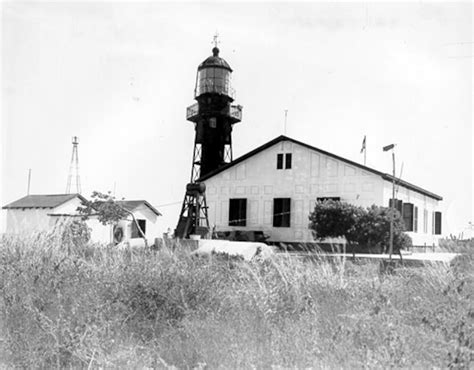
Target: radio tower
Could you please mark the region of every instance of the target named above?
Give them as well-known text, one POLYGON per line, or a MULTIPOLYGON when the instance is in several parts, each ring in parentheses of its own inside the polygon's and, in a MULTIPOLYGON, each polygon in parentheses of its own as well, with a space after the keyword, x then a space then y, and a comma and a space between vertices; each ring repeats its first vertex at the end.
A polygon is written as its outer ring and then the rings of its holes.
POLYGON ((66 194, 71 194, 71 184, 73 191, 75 186, 76 193, 81 193, 81 186, 79 172, 78 146, 78 137, 74 136, 72 139, 73 146, 69 172, 66 191, 66 194))

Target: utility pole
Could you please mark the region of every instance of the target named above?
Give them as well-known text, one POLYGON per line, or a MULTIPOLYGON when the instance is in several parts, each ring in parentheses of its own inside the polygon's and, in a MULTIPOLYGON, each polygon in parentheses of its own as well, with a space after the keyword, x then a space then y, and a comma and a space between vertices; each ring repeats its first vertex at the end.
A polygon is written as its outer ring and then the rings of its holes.
POLYGON ((390 230, 389 253, 389 258, 390 262, 392 261, 393 245, 393 239, 394 229, 393 231, 394 225, 393 226, 394 220, 395 198, 395 154, 394 150, 395 144, 391 144, 384 147, 383 148, 383 152, 387 151, 392 150, 392 161, 393 165, 392 174, 392 198, 390 210, 390 230))

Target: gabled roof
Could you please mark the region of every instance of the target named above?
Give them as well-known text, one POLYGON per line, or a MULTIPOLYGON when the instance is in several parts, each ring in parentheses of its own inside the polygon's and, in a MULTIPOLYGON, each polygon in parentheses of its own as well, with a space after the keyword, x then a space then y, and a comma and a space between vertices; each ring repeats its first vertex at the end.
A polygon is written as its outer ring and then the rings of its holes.
POLYGON ((2 207, 4 209, 12 209, 35 208, 55 208, 63 204, 68 201, 78 197, 81 201, 85 201, 85 199, 82 195, 78 194, 43 194, 41 195, 28 195, 20 199, 13 202, 2 207))
POLYGON ((145 200, 121 200, 123 201, 118 201, 116 202, 122 206, 122 207, 131 212, 137 208, 142 205, 144 205, 147 207, 154 213, 158 216, 159 216, 163 215, 155 208, 149 203, 145 200))
MULTIPOLYGON (((283 135, 281 135, 257 148, 245 154, 231 162, 201 177, 198 181, 204 181, 218 174, 267 149, 282 141, 288 141, 333 158, 377 175, 388 181, 393 181, 393 176, 389 174, 381 172, 371 168, 344 158, 296 140, 283 135)), ((442 200, 442 197, 417 186, 400 179, 395 178, 396 183, 409 189, 438 200, 442 200)))

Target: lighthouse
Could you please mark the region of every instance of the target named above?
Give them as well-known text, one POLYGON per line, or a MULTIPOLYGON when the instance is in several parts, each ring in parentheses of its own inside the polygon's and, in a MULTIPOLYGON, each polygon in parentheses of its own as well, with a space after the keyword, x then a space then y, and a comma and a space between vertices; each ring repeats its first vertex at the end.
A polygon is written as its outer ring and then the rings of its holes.
POLYGON ((194 123, 195 131, 195 138, 192 174, 191 182, 197 181, 202 176, 206 175, 224 164, 232 161, 232 142, 231 137, 233 125, 241 121, 242 115, 242 106, 233 104, 235 93, 231 85, 232 69, 226 61, 219 56, 219 50, 216 45, 212 50, 212 55, 205 60, 198 66, 195 89, 195 99, 197 103, 187 108, 187 120, 194 123))
POLYGON ((206 235, 209 230, 209 226, 205 196, 205 184, 199 182, 199 178, 209 174, 232 161, 232 126, 242 120, 242 106, 233 104, 235 93, 231 83, 232 70, 229 64, 219 55, 220 51, 215 38, 215 45, 210 56, 198 66, 194 94, 196 103, 188 107, 186 111, 186 119, 194 124, 195 136, 190 182, 186 187, 186 191, 175 235, 180 238, 187 237, 191 234, 206 235))

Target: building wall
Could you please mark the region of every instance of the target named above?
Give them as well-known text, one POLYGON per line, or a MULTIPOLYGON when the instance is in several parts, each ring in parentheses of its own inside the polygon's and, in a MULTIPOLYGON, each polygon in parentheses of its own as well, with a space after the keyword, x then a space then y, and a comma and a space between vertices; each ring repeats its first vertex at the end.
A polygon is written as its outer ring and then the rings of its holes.
MULTIPOLYGON (((211 227, 215 225, 217 231, 230 230, 261 230, 270 236, 270 241, 313 241, 313 237, 308 228, 308 217, 318 197, 340 197, 341 201, 365 207, 373 205, 388 206, 392 193, 391 183, 372 173, 294 143, 285 140, 206 180, 206 196, 211 227), (291 212, 290 227, 273 227, 273 198, 291 198, 291 212), (229 201, 233 198, 247 198, 247 226, 229 226, 229 201), (292 153, 292 169, 277 169, 277 157, 279 153, 292 153)), ((418 207, 418 232, 409 232, 415 245, 437 245, 438 236, 432 235, 432 213, 439 208, 437 200, 400 186, 397 198, 412 203, 418 207), (424 222, 425 210, 428 214, 426 227, 424 222)))
MULTIPOLYGON (((157 222, 158 217, 149 208, 143 205, 133 211, 134 216, 138 220, 146 220, 145 236, 149 242, 153 242, 155 238, 160 236, 159 234, 157 222)), ((132 239, 132 227, 133 221, 130 216, 128 220, 124 220, 119 223, 124 229, 124 235, 125 239, 132 239)))
MULTIPOLYGON (((412 239, 414 246, 430 246, 434 245, 437 246, 441 235, 434 235, 434 226, 433 213, 436 211, 440 211, 439 205, 439 201, 415 191, 409 189, 402 186, 396 188, 395 198, 403 201, 403 203, 411 203, 418 208, 417 232, 406 232, 412 239)), ((389 201, 392 197, 392 184, 390 181, 384 180, 384 206, 389 206, 389 201)))
POLYGON ((229 169, 220 173, 205 181, 210 224, 216 226, 216 230, 262 230, 269 235, 271 241, 312 241, 313 237, 308 228, 308 217, 318 197, 340 197, 342 201, 366 207, 375 204, 381 204, 383 200, 383 180, 378 176, 371 173, 311 150, 303 146, 288 141, 278 143, 229 169), (229 198, 247 198, 247 227, 228 227, 229 206, 229 198), (291 212, 290 227, 273 227, 273 198, 291 198, 291 212), (292 153, 292 169, 277 169, 277 153, 292 153))
POLYGON ((52 213, 61 214, 75 213, 76 209, 80 204, 80 198, 75 198, 55 208, 41 208, 11 209, 7 209, 7 217, 6 234, 27 234, 32 232, 49 231, 56 224, 56 219, 47 215, 52 213))
POLYGON ((112 225, 104 225, 100 223, 98 219, 94 217, 90 217, 86 222, 86 223, 90 230, 91 234, 91 241, 95 243, 108 244, 113 242, 112 225))
POLYGON ((33 232, 46 231, 55 223, 50 224, 51 221, 48 215, 51 211, 51 209, 8 209, 7 211, 6 234, 28 234, 33 232))
MULTIPOLYGON (((75 198, 53 209, 7 209, 7 221, 6 234, 29 234, 34 232, 51 231, 55 225, 70 219, 70 217, 58 216, 50 216, 51 214, 60 215, 72 215, 77 213, 77 208, 81 203, 79 198, 75 198)), ((95 217, 91 217, 86 222, 91 231, 91 241, 99 243, 109 243, 113 241, 113 227, 109 225, 102 225, 95 217)), ((147 238, 150 242, 154 241, 154 238, 159 236, 157 221, 158 217, 147 207, 143 205, 134 210, 134 216, 138 219, 142 219, 146 220, 146 229, 145 233, 147 238)), ((123 227, 125 240, 130 239, 132 232, 132 222, 128 220, 119 221, 119 226, 123 227)))

